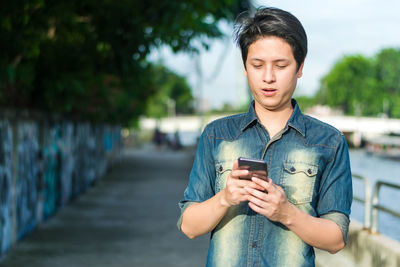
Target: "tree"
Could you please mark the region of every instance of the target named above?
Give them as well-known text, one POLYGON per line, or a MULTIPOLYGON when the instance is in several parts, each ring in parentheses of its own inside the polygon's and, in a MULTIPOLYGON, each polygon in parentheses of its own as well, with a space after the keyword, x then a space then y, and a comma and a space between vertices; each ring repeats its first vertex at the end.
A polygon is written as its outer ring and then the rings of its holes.
POLYGON ((376 77, 379 89, 380 90, 385 92, 384 104, 384 108, 383 112, 390 116, 396 117, 400 117, 400 55, 400 49, 388 48, 379 52, 376 57, 376 77))
POLYGON ((175 51, 196 51, 195 39, 200 40, 202 45, 207 47, 209 38, 216 38, 222 35, 218 27, 218 21, 223 20, 231 21, 249 3, 244 0, 193 0, 149 1, 129 0, 116 1, 106 0, 77 0, 65 1, 43 0, 4 0, 0 7, 0 104, 4 106, 37 109, 52 113, 56 112, 84 119, 118 122, 126 124, 144 112, 148 98, 157 91, 157 86, 150 75, 152 67, 146 60, 148 53, 154 48, 164 44, 168 45, 175 51))
POLYGON ((345 114, 352 115, 371 115, 379 113, 382 109, 382 105, 381 105, 384 95, 383 93, 376 90, 377 86, 375 76, 375 68, 372 60, 361 55, 354 55, 350 56, 346 56, 339 60, 328 74, 324 76, 321 82, 321 88, 317 94, 317 98, 320 103, 333 107, 339 108, 343 110, 345 114))
POLYGON ((388 48, 382 50, 373 57, 367 58, 361 55, 349 55, 345 56, 338 61, 327 75, 322 78, 320 90, 315 94, 318 102, 343 110, 345 114, 352 115, 377 116, 383 114, 393 117, 400 117, 400 79, 398 74, 400 71, 400 49, 388 48))
POLYGON ((303 112, 307 112, 308 109, 314 107, 317 103, 316 98, 313 96, 296 96, 295 98, 300 108, 303 112))
POLYGON ((158 88, 156 93, 149 98, 146 114, 151 117, 161 118, 168 115, 173 108, 173 113, 182 114, 188 114, 193 113, 193 97, 190 88, 185 79, 167 69, 161 65, 157 65, 153 67, 152 74, 153 80, 158 88))

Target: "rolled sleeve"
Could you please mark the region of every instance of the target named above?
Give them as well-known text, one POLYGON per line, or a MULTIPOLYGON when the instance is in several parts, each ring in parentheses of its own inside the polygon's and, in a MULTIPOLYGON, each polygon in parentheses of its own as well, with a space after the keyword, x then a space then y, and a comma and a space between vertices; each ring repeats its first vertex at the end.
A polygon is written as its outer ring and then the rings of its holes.
POLYGON ((349 217, 342 213, 336 212, 330 212, 332 213, 325 214, 319 217, 322 218, 327 219, 332 221, 336 223, 339 227, 342 233, 344 242, 347 244, 347 236, 350 222, 349 217))
POLYGON ((327 165, 323 174, 319 190, 319 197, 316 209, 319 217, 331 213, 340 213, 349 218, 350 214, 351 205, 353 197, 352 188, 352 178, 350 166, 350 160, 346 141, 343 135, 340 135, 338 141, 338 145, 332 158, 327 165))
POLYGON ((184 212, 187 208, 193 204, 197 203, 195 202, 186 202, 184 203, 179 203, 179 207, 181 211, 180 216, 178 220, 177 225, 178 228, 181 232, 182 217, 184 212))
POLYGON ((206 127, 201 136, 197 148, 195 158, 192 169, 190 173, 188 186, 185 190, 183 199, 179 203, 178 205, 181 211, 181 214, 178 220, 177 225, 180 230, 182 220, 182 216, 185 210, 192 204, 202 202, 210 198, 215 195, 214 185, 216 172, 212 152, 212 144, 209 137, 208 131, 208 127, 206 127))

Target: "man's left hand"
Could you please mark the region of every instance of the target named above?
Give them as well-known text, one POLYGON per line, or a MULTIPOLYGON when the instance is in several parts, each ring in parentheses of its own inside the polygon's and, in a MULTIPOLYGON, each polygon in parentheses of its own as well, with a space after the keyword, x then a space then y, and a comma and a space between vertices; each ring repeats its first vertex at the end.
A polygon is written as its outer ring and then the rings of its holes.
POLYGON ((289 213, 292 207, 292 205, 288 200, 284 191, 281 187, 273 183, 269 177, 267 181, 257 178, 253 177, 252 181, 264 188, 266 190, 264 192, 259 190, 248 187, 245 188, 251 196, 249 196, 249 205, 251 209, 273 221, 281 222, 281 223, 285 224, 289 217, 289 213))

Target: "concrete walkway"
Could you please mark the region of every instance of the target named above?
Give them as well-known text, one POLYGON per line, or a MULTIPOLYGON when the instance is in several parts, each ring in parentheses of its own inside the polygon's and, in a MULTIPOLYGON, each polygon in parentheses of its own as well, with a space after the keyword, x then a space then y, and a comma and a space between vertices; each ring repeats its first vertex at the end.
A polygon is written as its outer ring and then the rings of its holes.
POLYGON ((162 151, 155 151, 151 148, 137 150, 132 149, 125 151, 121 160, 113 166, 109 173, 85 194, 59 211, 56 215, 43 224, 33 233, 20 242, 7 253, 0 261, 0 266, 9 267, 57 267, 94 266, 98 267, 107 266, 130 267, 134 266, 147 267, 154 266, 189 267, 204 266, 208 244, 208 235, 195 240, 190 240, 177 230, 176 223, 179 213, 177 203, 182 196, 186 185, 193 158, 193 152, 184 151, 180 152, 162 151))

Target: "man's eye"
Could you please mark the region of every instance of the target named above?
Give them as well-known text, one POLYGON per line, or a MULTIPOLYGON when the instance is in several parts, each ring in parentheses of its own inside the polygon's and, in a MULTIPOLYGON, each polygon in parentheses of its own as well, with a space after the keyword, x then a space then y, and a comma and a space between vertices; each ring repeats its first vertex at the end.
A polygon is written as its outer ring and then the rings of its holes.
POLYGON ((254 68, 258 69, 262 67, 262 65, 253 65, 254 68))
POLYGON ((282 69, 288 66, 286 65, 277 65, 276 64, 277 68, 282 69))

